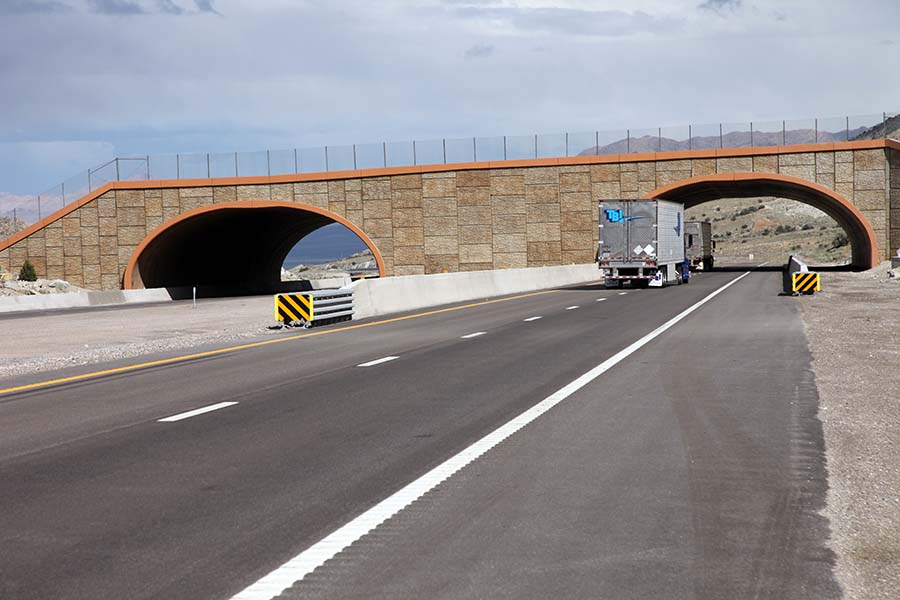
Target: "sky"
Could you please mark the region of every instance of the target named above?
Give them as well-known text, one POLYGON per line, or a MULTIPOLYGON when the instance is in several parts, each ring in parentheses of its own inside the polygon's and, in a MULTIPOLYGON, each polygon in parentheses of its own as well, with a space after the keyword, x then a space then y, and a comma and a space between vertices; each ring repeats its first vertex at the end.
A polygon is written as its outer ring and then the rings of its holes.
POLYGON ((225 152, 418 139, 624 129, 703 123, 774 120, 900 111, 900 3, 895 0, 509 0, 328 0, 0 0, 0 206, 48 189, 71 176, 117 156, 201 152, 225 152))

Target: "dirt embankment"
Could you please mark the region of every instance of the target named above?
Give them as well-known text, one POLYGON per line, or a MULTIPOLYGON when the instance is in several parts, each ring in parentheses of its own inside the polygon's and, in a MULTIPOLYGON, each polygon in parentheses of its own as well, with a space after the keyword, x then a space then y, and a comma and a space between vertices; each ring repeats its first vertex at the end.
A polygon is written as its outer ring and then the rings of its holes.
POLYGON ((774 198, 755 198, 751 199, 724 199, 706 203, 686 210, 686 220, 711 221, 714 240, 716 244, 716 262, 721 265, 769 262, 775 264, 784 262, 790 254, 802 255, 813 264, 847 264, 850 260, 850 249, 849 240, 844 232, 832 218, 817 209, 799 202, 774 198))
POLYGON ((900 278, 888 279, 888 263, 864 273, 823 273, 823 292, 799 299, 813 356, 813 366, 820 397, 820 414, 824 429, 830 486, 826 512, 832 527, 832 546, 838 557, 838 577, 848 600, 896 600, 900 589, 900 332, 900 278))

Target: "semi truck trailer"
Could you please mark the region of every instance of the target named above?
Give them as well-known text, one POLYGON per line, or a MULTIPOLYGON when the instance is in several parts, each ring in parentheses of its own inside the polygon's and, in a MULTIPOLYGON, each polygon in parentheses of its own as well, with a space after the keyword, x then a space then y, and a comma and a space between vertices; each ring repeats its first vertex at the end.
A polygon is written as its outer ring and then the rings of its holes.
POLYGON ((685 251, 686 257, 690 262, 690 268, 693 270, 711 270, 714 265, 713 251, 715 247, 715 243, 712 239, 711 223, 698 221, 687 221, 685 224, 685 251))
POLYGON ((606 287, 621 287, 626 281, 635 287, 660 287, 670 284, 687 283, 689 275, 685 263, 683 204, 662 200, 600 200, 599 205, 599 240, 597 254, 598 267, 604 273, 606 287))

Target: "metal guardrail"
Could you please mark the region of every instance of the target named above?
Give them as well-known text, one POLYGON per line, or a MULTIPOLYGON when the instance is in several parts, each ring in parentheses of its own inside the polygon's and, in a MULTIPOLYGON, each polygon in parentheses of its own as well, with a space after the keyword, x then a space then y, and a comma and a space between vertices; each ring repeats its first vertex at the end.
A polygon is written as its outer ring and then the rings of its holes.
POLYGON ((309 328, 313 326, 333 323, 352 319, 353 313, 353 290, 337 289, 339 290, 320 290, 298 293, 275 295, 274 300, 276 321, 287 327, 300 327, 309 328))
POLYGON ((891 138, 900 140, 900 112, 884 112, 868 115, 778 121, 704 124, 607 131, 588 131, 548 134, 454 138, 354 144, 248 152, 160 155, 115 158, 98 167, 87 170, 40 194, 8 200, 0 206, 0 216, 11 220, 6 235, 0 233, 1 239, 58 210, 106 184, 115 181, 205 179, 253 176, 267 176, 421 165, 656 152, 726 148, 760 147, 891 138))

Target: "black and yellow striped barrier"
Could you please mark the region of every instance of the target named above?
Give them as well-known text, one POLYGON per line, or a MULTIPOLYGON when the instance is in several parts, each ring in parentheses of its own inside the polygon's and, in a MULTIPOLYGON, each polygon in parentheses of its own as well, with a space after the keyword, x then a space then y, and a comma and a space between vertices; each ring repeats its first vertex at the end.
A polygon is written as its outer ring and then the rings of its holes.
POLYGON ((793 293, 803 293, 808 294, 820 291, 821 287, 819 273, 809 272, 796 272, 792 274, 792 289, 793 293))
POLYGON ((310 294, 295 293, 297 294, 277 294, 274 301, 275 307, 275 319, 286 324, 294 322, 307 323, 311 322, 315 319, 314 308, 314 296, 310 294))

